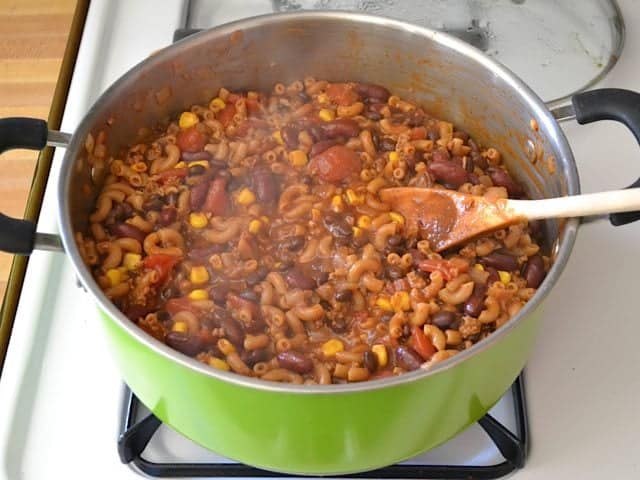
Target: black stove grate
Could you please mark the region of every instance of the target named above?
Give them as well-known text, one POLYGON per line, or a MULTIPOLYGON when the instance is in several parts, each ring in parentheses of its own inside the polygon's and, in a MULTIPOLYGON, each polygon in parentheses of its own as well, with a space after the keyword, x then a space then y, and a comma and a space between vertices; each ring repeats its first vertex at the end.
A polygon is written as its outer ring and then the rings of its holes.
MULTIPOLYGON (((393 465, 372 471, 339 476, 341 478, 416 479, 491 479, 498 478, 524 466, 528 450, 528 427, 523 376, 521 373, 511 388, 515 412, 517 433, 513 433, 489 414, 480 419, 478 423, 487 434, 505 459, 502 463, 489 466, 448 465, 393 465)), ((137 413, 140 403, 136 396, 128 390, 129 398, 123 421, 123 426, 118 442, 118 451, 121 461, 126 464, 132 463, 142 472, 153 477, 210 477, 214 478, 233 477, 252 477, 256 478, 275 477, 284 477, 288 475, 263 470, 242 464, 214 463, 171 462, 165 463, 152 462, 144 458, 143 452, 162 422, 151 413, 140 421, 136 422, 137 413)))

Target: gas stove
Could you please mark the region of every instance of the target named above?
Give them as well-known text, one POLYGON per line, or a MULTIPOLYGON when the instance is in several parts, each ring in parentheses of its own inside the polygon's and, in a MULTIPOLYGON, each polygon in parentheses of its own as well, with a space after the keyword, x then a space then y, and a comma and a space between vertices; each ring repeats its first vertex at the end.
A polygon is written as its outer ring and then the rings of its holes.
MULTIPOLYGON (((567 268, 546 302, 544 326, 526 370, 526 401, 522 377, 484 419, 444 445, 389 469, 358 475, 365 478, 493 478, 509 473, 517 480, 581 478, 637 478, 640 474, 640 445, 636 438, 640 427, 640 377, 636 369, 640 356, 636 345, 640 330, 631 293, 640 265, 634 247, 640 236, 640 224, 613 229, 604 218, 583 225, 567 268)), ((0 383, 0 451, 3 457, 0 478, 59 478, 136 479, 146 477, 258 477, 275 475, 236 464, 196 445, 155 420, 123 385, 97 326, 97 312, 89 295, 78 287, 71 265, 62 254, 35 252, 30 259, 0 383)), ((177 30, 208 27, 238 18, 290 8, 315 8, 332 2, 247 0, 241 2, 165 1, 160 9, 153 0, 122 1, 94 0, 90 6, 61 128, 72 133, 99 94, 130 67, 171 42, 177 30)), ((602 52, 615 51, 616 38, 607 38, 599 19, 590 14, 582 25, 566 24, 569 38, 574 27, 595 66, 587 67, 556 39, 545 39, 552 53, 532 55, 543 67, 566 66, 556 82, 540 79, 515 61, 514 46, 502 48, 504 30, 497 28, 494 14, 482 16, 484 2, 452 2, 455 19, 469 18, 470 30, 442 19, 434 26, 461 36, 507 64, 535 87, 548 101, 561 99, 576 88, 597 80, 597 86, 640 89, 636 66, 640 60, 640 10, 635 0, 624 0, 619 3, 627 28, 626 47, 619 60, 602 52), (592 33, 606 47, 586 38, 579 28, 592 33), (477 10, 469 12, 460 10, 468 3, 477 10)), ((638 145, 621 125, 604 122, 581 127, 570 121, 562 124, 576 157, 584 192, 622 188, 637 178, 638 145)), ((56 232, 56 178, 63 152, 58 150, 55 155, 38 227, 41 232, 56 232)), ((525 2, 498 2, 529 5, 535 14, 554 2, 531 1, 525 2)), ((358 3, 383 8, 395 5, 393 0, 374 2, 341 2, 345 8, 358 3)), ((522 31, 538 28, 533 24, 520 26, 522 31)), ((423 2, 440 8, 444 2, 423 2)))

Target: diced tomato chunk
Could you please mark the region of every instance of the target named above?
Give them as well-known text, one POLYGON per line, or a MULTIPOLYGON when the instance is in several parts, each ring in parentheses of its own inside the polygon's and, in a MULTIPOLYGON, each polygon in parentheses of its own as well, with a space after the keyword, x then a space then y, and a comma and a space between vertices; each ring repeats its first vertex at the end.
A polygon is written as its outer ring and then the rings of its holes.
POLYGON ((255 97, 251 97, 246 99, 246 105, 249 116, 259 116, 262 112, 261 108, 260 107, 259 99, 255 97))
POLYGON ((436 349, 431 342, 426 336, 421 328, 415 325, 412 330, 412 334, 409 340, 409 344, 425 361, 430 359, 432 355, 436 352, 436 349))
POLYGON ((206 136, 202 133, 194 126, 179 132, 176 139, 177 146, 183 151, 193 153, 202 151, 207 142, 206 136))
POLYGON ((210 184, 202 209, 205 212, 209 212, 215 215, 223 215, 226 211, 228 203, 227 193, 225 192, 227 180, 223 178, 215 178, 210 184))
POLYGON ((413 140, 426 139, 427 137, 427 132, 425 127, 414 127, 410 132, 410 138, 413 140))
POLYGON ((326 92, 329 99, 334 103, 341 106, 347 106, 352 104, 357 101, 359 97, 352 84, 344 83, 332 83, 327 87, 326 92))
POLYGON ((234 103, 227 103, 224 109, 217 113, 216 119, 226 128, 233 119, 236 113, 236 109, 234 103))
POLYGON ((188 311, 197 314, 201 313, 201 309, 195 305, 189 298, 185 297, 178 298, 172 298, 167 301, 164 308, 169 314, 174 315, 181 311, 188 311))
POLYGON ((158 253, 150 255, 144 258, 143 262, 143 266, 148 269, 154 269, 159 273, 158 282, 160 285, 167 280, 171 271, 175 265, 179 262, 180 258, 176 256, 172 255, 158 253))
POLYGON ((327 149, 313 158, 310 167, 312 172, 317 173, 323 181, 331 183, 338 183, 347 179, 352 176, 359 174, 361 167, 360 159, 357 153, 347 147, 340 145, 336 145, 327 149))

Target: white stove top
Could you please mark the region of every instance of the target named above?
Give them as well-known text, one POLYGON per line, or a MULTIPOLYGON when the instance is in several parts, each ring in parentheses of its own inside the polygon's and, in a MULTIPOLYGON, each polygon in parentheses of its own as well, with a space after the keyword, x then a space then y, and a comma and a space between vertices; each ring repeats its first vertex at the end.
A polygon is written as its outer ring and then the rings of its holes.
MULTIPOLYGON (((603 220, 582 226, 570 262, 546 304, 544 327, 527 367, 527 385, 531 447, 526 467, 511 476, 516 480, 578 478, 585 480, 606 477, 620 479, 640 478, 640 376, 638 372, 640 327, 634 295, 640 268, 636 247, 640 237, 640 224, 614 228, 603 220)), ((0 385, 0 453, 2 460, 0 479, 84 478, 105 479, 137 479, 141 475, 119 461, 116 448, 123 402, 123 385, 104 343, 90 296, 77 287, 72 267, 63 255, 36 251, 31 258, 0 385)), ((94 0, 91 5, 61 130, 72 132, 98 95, 125 71, 157 49, 170 43, 175 29, 185 26, 186 5, 180 0, 164 1, 160 9, 153 0, 120 1, 94 0)), ((640 151, 629 131, 612 122, 583 126, 570 122, 563 125, 577 160, 584 193, 627 186, 640 175, 640 151)), ((640 3, 636 0, 619 1, 627 26, 627 44, 618 64, 599 86, 640 89, 640 3)), ((39 232, 56 232, 55 180, 63 151, 56 154, 39 224, 39 232)), ((478 464, 494 463, 498 453, 463 446, 467 456, 478 464)), ((251 14, 265 13, 270 2, 254 0, 233 3, 251 14)), ((425 455, 431 462, 447 463, 453 454, 440 448, 425 455)), ((510 407, 506 399, 492 413, 510 423, 510 407)), ((197 460, 212 460, 211 452, 196 450, 197 460)), ((164 453, 150 447, 149 459, 164 453)), ((478 438, 479 426, 465 435, 478 438)), ((466 445, 463 435, 452 442, 466 445)), ((166 431, 160 440, 166 443, 166 431)))

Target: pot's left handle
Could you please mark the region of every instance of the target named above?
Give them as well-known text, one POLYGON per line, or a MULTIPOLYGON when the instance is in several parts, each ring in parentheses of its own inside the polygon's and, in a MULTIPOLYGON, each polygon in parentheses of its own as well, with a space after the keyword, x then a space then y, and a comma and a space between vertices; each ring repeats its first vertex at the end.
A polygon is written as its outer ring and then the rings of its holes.
MULTIPOLYGON (((5 118, 0 120, 0 154, 7 150, 18 149, 42 150, 46 145, 66 147, 70 139, 70 135, 55 131, 49 131, 47 124, 44 120, 28 118, 5 118)), ((29 255, 35 248, 56 251, 62 251, 62 246, 58 235, 38 233, 34 222, 29 220, 12 218, 0 213, 0 251, 24 255, 29 255)))

